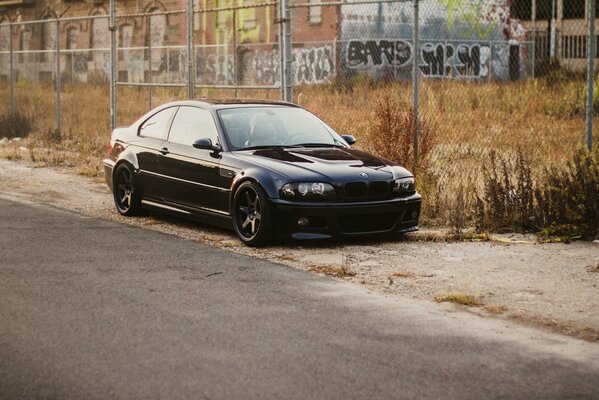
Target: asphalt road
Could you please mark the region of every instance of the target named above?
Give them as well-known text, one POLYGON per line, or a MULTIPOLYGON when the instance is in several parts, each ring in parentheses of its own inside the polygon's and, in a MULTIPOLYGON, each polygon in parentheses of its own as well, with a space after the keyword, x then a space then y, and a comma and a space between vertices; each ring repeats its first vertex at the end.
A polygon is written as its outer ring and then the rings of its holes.
POLYGON ((599 345, 465 313, 448 311, 444 306, 407 299, 390 299, 356 285, 221 250, 160 233, 96 219, 42 205, 21 203, 0 198, 0 399, 181 399, 380 399, 413 398, 475 399, 488 398, 599 398, 599 345))

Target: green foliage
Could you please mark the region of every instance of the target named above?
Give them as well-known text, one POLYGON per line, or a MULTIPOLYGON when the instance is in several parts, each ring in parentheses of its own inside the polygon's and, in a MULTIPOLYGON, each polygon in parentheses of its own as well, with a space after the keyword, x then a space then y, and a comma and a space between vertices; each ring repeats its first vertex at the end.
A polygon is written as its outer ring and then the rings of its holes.
POLYGON ((27 137, 32 130, 33 124, 30 117, 26 116, 22 114, 17 113, 13 115, 0 116, 0 139, 5 137, 11 139, 16 137, 23 138, 27 137))

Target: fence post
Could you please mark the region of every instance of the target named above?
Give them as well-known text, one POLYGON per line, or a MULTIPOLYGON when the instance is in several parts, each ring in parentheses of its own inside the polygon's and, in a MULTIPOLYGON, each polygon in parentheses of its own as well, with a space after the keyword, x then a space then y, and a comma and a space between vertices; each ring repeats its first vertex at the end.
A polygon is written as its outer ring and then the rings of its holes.
POLYGON ((56 95, 56 128, 58 133, 62 132, 61 131, 61 82, 60 59, 60 20, 56 18, 56 50, 55 73, 56 95))
POLYGON ((14 115, 14 61, 13 56, 14 58, 13 49, 13 26, 9 24, 9 61, 10 65, 9 69, 10 81, 9 86, 10 84, 10 116, 14 115))
POLYGON ((239 86, 238 77, 237 54, 237 45, 238 47, 237 38, 237 9, 233 9, 233 62, 234 84, 235 82, 234 97, 237 98, 238 96, 238 84, 239 86))
POLYGON ((281 81, 281 97, 282 101, 293 102, 293 95, 292 91, 293 87, 291 72, 291 67, 292 61, 290 19, 290 13, 289 0, 279 0, 279 21, 279 43, 280 59, 281 81))
POLYGON ((418 63, 419 55, 419 0, 413 0, 414 15, 413 34, 413 105, 414 109, 413 124, 413 145, 414 167, 416 166, 418 159, 419 126, 419 67, 418 63))
POLYGON ((194 70, 194 55, 193 32, 193 5, 192 0, 187 0, 187 34, 188 68, 188 99, 194 99, 194 81, 195 77, 194 70))
POLYGON ((537 0, 532 0, 531 8, 532 30, 532 79, 535 79, 536 72, 535 70, 537 66, 537 0))
POLYGON ((596 8, 596 0, 589 0, 589 7, 588 27, 589 31, 588 50, 588 79, 587 102, 587 107, 586 142, 586 146, 590 152, 592 148, 593 118, 594 110, 594 65, 596 54, 595 18, 596 8))
MULTIPOLYGON (((148 16, 148 73, 148 78, 149 82, 148 93, 148 106, 150 111, 152 108, 152 85, 153 81, 152 76, 152 38, 151 33, 152 27, 151 20, 151 16, 148 16)), ((167 63, 168 65, 168 58, 167 63)))
POLYGON ((117 64, 116 55, 116 35, 115 20, 116 6, 115 4, 116 0, 110 0, 109 30, 110 32, 110 61, 111 65, 110 72, 110 120, 111 130, 115 130, 116 126, 116 62, 117 64))
POLYGON ((284 89, 285 101, 289 102, 293 102, 293 87, 291 67, 292 65, 292 53, 291 30, 291 26, 289 0, 283 0, 283 21, 285 52, 284 51, 285 62, 284 69, 285 87, 284 89))

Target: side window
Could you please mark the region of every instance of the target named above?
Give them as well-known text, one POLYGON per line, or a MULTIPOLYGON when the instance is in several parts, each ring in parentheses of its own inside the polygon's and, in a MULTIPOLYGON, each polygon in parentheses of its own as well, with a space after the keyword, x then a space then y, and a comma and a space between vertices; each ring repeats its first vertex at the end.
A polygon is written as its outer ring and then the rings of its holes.
POLYGON ((197 107, 181 106, 175 117, 170 131, 169 140, 170 142, 182 144, 191 146, 194 141, 201 138, 210 138, 214 144, 219 143, 217 129, 213 118, 210 112, 197 107))
POLYGON ((167 127, 173 112, 175 109, 174 107, 170 107, 157 113, 144 122, 140 127, 139 132, 139 136, 149 137, 159 139, 166 139, 167 127))

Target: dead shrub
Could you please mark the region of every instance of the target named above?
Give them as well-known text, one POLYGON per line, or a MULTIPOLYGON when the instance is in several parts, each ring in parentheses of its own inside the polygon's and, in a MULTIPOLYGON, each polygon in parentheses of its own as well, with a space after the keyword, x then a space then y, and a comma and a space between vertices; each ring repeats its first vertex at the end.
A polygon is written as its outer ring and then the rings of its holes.
POLYGON ((522 232, 529 232, 536 227, 534 211, 534 186, 532 174, 532 160, 521 151, 518 151, 515 162, 498 158, 495 152, 491 152, 490 165, 483 166, 484 191, 483 198, 478 200, 477 223, 479 230, 487 229, 492 230, 506 230, 522 232))
POLYGON ((589 152, 584 149, 577 151, 572 161, 568 162, 565 168, 554 166, 546 170, 544 178, 535 191, 538 214, 538 224, 543 233, 547 235, 556 235, 581 236, 585 238, 592 238, 599 233, 599 151, 589 152))
POLYGON ((23 138, 27 137, 32 130, 33 126, 32 121, 30 117, 19 113, 14 113, 16 114, 10 115, 0 116, 0 139, 5 137, 9 139, 16 138, 16 137, 23 138))
POLYGON ((389 90, 385 90, 375 106, 373 125, 369 135, 368 150, 383 158, 390 160, 406 167, 416 174, 422 170, 426 171, 430 161, 430 156, 435 143, 436 122, 425 114, 420 116, 419 125, 418 160, 414 159, 414 107, 408 100, 400 99, 389 90))

